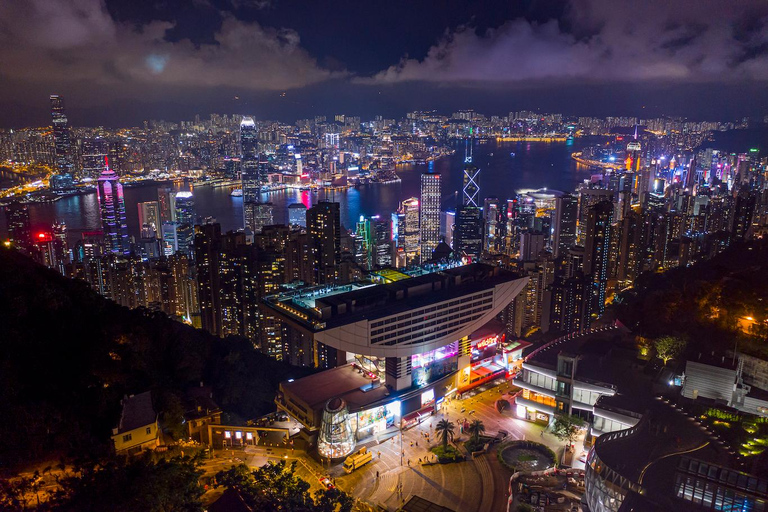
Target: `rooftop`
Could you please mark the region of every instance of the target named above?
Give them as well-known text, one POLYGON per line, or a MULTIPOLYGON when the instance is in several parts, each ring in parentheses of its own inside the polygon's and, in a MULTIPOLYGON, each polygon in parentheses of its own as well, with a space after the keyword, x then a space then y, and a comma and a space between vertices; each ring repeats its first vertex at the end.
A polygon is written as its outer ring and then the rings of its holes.
POLYGON ((598 442, 595 446, 596 453, 605 464, 626 478, 643 486, 656 489, 671 487, 674 482, 674 473, 680 455, 685 454, 696 459, 726 467, 733 467, 737 461, 731 449, 712 435, 692 418, 659 399, 650 401, 641 421, 630 435, 610 440, 605 436, 607 442, 598 442))
POLYGON ((520 278, 515 274, 486 264, 475 263, 456 267, 435 265, 428 268, 410 272, 407 278, 381 284, 365 281, 342 286, 306 288, 266 297, 263 302, 275 311, 292 319, 315 331, 319 331, 363 320, 370 320, 384 317, 491 288, 520 278))
POLYGON ((353 365, 349 364, 327 370, 293 381, 285 381, 281 383, 281 387, 284 391, 300 398, 313 410, 318 410, 324 407, 327 401, 334 398, 341 398, 347 403, 348 409, 352 412, 365 409, 372 404, 387 397, 391 392, 383 385, 364 391, 362 390, 369 388, 374 381, 366 373, 362 373, 353 365))
POLYGON ((157 416, 152 404, 151 392, 148 391, 140 394, 129 396, 122 401, 122 412, 120 422, 117 430, 117 434, 133 430, 148 425, 155 423, 157 416))

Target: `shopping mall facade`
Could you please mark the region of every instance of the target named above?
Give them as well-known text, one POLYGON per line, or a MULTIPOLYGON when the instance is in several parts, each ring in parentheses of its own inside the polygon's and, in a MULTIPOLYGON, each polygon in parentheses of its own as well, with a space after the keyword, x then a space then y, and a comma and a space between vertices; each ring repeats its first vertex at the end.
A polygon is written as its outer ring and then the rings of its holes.
POLYGON ((401 274, 401 279, 384 282, 374 280, 347 286, 305 290, 268 297, 262 307, 282 322, 292 338, 302 338, 323 353, 335 351, 336 367, 296 381, 282 383, 276 400, 278 406, 304 425, 302 433, 308 443, 317 446, 322 457, 340 458, 352 451, 356 442, 391 428, 409 428, 438 411, 447 398, 515 371, 521 363, 525 342, 507 340, 504 325, 495 319, 525 287, 527 279, 496 267, 476 263, 414 275, 401 274), (345 432, 344 439, 327 439, 331 432, 345 432))

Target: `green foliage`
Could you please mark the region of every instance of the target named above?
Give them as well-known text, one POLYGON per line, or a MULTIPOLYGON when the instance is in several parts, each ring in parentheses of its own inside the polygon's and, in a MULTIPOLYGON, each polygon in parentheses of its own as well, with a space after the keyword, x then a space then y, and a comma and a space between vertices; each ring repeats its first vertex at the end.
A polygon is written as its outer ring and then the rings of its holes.
POLYGON ((309 491, 310 485, 295 475, 296 460, 289 465, 284 461, 269 463, 259 468, 252 470, 243 464, 218 473, 216 477, 218 484, 236 489, 246 503, 256 512, 271 512, 277 510, 288 510, 296 512, 350 512, 354 503, 351 497, 338 489, 327 489, 316 491, 313 496, 309 491))
POLYGON ((444 463, 464 461, 463 455, 453 446, 448 446, 438 445, 430 449, 438 458, 439 462, 444 463))
POLYGON ((499 399, 495 401, 495 406, 498 412, 500 413, 511 408, 510 402, 508 400, 504 399, 499 399))
POLYGON ((720 352, 733 348, 737 338, 739 350, 763 358, 768 357, 768 345, 757 337, 744 335, 739 328, 740 319, 749 316, 759 319, 768 318, 768 237, 735 244, 711 260, 699 262, 690 267, 673 269, 660 273, 644 273, 637 279, 633 288, 623 294, 614 307, 619 320, 637 335, 653 339, 666 335, 683 336, 689 340, 691 352, 709 353, 713 350, 720 352))
POLYGON ((435 427, 435 431, 437 435, 440 440, 443 447, 447 447, 449 440, 452 441, 454 437, 455 424, 448 420, 444 419, 439 421, 435 427))
POLYGON ((51 501, 45 506, 60 512, 76 511, 85 512, 108 510, 112 512, 130 512, 138 510, 150 512, 196 512, 204 510, 200 500, 205 491, 198 480, 202 474, 199 458, 187 457, 162 458, 155 462, 149 453, 134 458, 114 457, 97 465, 85 463, 80 465, 73 474, 60 479, 60 490, 55 492, 51 501))
POLYGON ((665 365, 671 360, 680 356, 683 352, 687 343, 685 339, 675 336, 664 336, 657 338, 654 342, 654 347, 658 357, 662 359, 665 365))
POLYGON ((481 420, 475 419, 469 424, 468 432, 471 436, 473 440, 476 444, 478 442, 481 434, 485 432, 485 426, 481 420))
POLYGON ((274 394, 280 381, 310 373, 273 360, 254 349, 250 341, 240 338, 222 339, 172 320, 163 314, 139 309, 129 310, 99 296, 84 282, 66 278, 13 251, 0 250, 0 310, 2 314, 0 365, 0 460, 5 468, 13 468, 45 458, 55 460, 62 456, 86 455, 99 458, 111 451, 110 431, 119 421, 121 399, 126 395, 151 390, 164 427, 174 437, 183 436, 181 399, 185 390, 203 381, 212 387, 215 399, 225 409, 248 419, 274 410, 274 394))
POLYGON ((576 440, 580 432, 581 428, 585 425, 584 420, 576 416, 572 415, 560 414, 561 415, 556 415, 551 430, 554 436, 560 440, 571 444, 576 440))

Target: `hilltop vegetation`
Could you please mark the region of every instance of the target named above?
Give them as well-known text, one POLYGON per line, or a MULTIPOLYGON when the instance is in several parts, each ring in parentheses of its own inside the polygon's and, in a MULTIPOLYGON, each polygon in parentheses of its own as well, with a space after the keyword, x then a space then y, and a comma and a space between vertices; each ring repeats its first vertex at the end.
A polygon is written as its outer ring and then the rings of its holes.
POLYGON ((255 350, 247 339, 235 338, 222 339, 172 320, 160 313, 124 308, 96 294, 84 282, 68 279, 13 251, 2 249, 0 255, 0 472, 16 469, 22 464, 65 457, 100 456, 109 453, 111 429, 118 423, 121 397, 151 389, 161 416, 171 423, 179 421, 181 398, 184 390, 203 381, 214 389, 214 397, 222 408, 243 418, 251 418, 274 409, 273 401, 277 385, 281 380, 305 375, 309 371, 277 362, 255 350))

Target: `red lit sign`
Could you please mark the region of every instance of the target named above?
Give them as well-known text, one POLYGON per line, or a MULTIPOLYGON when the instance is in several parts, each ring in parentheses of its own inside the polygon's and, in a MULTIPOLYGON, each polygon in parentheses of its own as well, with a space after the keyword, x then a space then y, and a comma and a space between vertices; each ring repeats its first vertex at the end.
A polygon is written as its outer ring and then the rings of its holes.
POLYGON ((481 350, 496 344, 498 340, 498 336, 491 336, 486 338, 485 338, 480 341, 476 344, 476 348, 481 350))

